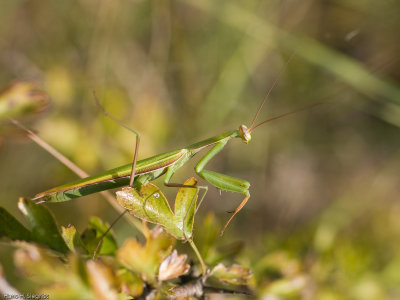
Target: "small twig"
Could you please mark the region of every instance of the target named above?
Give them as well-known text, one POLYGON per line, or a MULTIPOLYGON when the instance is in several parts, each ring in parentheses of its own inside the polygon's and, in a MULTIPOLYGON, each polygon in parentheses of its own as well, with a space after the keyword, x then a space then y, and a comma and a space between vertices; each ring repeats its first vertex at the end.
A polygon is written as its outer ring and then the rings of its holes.
POLYGON ((52 155, 63 164, 81 178, 84 178, 89 176, 86 172, 81 169, 75 164, 47 143, 32 131, 26 127, 16 120, 10 118, 10 121, 15 125, 27 133, 27 136, 33 141, 45 150, 52 155))
POLYGON ((206 266, 199 251, 193 241, 194 240, 189 239, 188 241, 189 243, 196 255, 199 260, 201 267, 203 277, 206 273, 206 266))

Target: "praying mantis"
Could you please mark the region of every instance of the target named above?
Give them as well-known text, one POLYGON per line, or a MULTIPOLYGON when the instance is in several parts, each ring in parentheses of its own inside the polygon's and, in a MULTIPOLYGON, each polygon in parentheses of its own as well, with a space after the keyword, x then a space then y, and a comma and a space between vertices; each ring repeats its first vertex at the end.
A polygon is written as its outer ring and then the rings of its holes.
MULTIPOLYGON (((164 175, 164 186, 171 187, 203 188, 205 191, 202 198, 203 199, 208 189, 207 186, 188 185, 176 183, 172 183, 171 179, 174 173, 198 153, 206 148, 212 147, 200 160, 194 168, 195 173, 212 185, 221 190, 242 194, 244 197, 241 202, 235 209, 223 228, 222 233, 224 232, 228 225, 239 211, 245 206, 250 197, 249 189, 250 183, 246 180, 209 170, 205 169, 207 163, 223 150, 227 143, 234 139, 239 138, 243 143, 248 144, 251 140, 253 131, 258 127, 273 120, 305 110, 309 109, 322 103, 317 103, 279 115, 256 124, 257 118, 269 95, 276 83, 275 81, 258 108, 249 127, 241 124, 238 129, 234 129, 190 145, 184 148, 160 154, 138 161, 137 157, 140 140, 140 133, 122 124, 120 124, 136 134, 136 142, 133 163, 127 164, 104 172, 97 175, 91 176, 47 190, 36 195, 33 199, 36 203, 53 202, 60 202, 102 191, 129 185, 139 192, 141 187, 158 178, 164 175)), ((120 121, 107 113, 100 105, 106 115, 119 123, 120 121)), ((94 95, 97 102, 99 104, 96 95, 94 95)))

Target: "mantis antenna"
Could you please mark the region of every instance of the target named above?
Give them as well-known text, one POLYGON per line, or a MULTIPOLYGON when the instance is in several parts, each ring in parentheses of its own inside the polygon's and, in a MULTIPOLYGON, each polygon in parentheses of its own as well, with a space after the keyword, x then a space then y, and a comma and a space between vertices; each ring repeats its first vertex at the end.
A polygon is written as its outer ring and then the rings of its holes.
POLYGON ((285 71, 288 65, 295 55, 295 51, 294 53, 292 53, 290 57, 285 64, 278 75, 275 79, 272 85, 268 90, 262 102, 258 108, 254 117, 249 127, 250 132, 252 131, 253 127, 254 124, 264 104, 269 97, 269 96, 272 91, 276 86, 280 78, 285 71))
POLYGON ((255 128, 259 127, 259 126, 272 121, 275 120, 282 118, 289 115, 293 114, 310 109, 316 106, 321 105, 326 103, 322 102, 318 102, 310 105, 305 106, 295 110, 282 114, 263 121, 259 123, 253 127, 249 129, 250 133, 255 130, 255 128))

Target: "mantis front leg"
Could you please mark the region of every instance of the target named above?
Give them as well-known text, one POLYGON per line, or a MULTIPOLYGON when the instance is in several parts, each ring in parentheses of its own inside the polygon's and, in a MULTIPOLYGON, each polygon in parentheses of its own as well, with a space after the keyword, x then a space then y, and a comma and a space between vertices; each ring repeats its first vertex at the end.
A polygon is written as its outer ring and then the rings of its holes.
POLYGON ((221 235, 222 235, 228 225, 235 216, 244 206, 247 202, 250 197, 249 189, 250 185, 248 181, 212 171, 203 169, 207 163, 219 152, 223 149, 226 144, 228 140, 220 140, 199 162, 195 168, 195 172, 201 177, 216 187, 222 190, 238 193, 245 195, 245 197, 236 209, 234 210, 232 215, 226 223, 223 228, 221 235))

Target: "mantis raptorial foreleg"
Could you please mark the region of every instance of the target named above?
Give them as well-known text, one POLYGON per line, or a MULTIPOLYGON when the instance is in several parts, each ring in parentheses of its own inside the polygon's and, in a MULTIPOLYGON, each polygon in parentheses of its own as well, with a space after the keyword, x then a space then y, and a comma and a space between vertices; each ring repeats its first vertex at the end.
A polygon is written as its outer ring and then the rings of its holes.
POLYGON ((249 189, 250 185, 248 181, 230 176, 212 171, 203 169, 207 163, 218 153, 225 147, 227 141, 223 140, 215 145, 210 151, 205 154, 203 158, 199 161, 195 168, 195 172, 201 177, 216 187, 222 190, 238 193, 245 195, 245 197, 239 205, 233 212, 231 216, 224 226, 221 233, 222 235, 230 222, 234 217, 243 207, 246 203, 250 197, 249 189))

